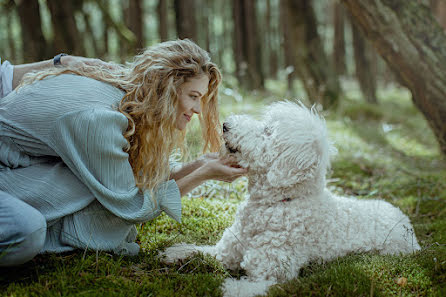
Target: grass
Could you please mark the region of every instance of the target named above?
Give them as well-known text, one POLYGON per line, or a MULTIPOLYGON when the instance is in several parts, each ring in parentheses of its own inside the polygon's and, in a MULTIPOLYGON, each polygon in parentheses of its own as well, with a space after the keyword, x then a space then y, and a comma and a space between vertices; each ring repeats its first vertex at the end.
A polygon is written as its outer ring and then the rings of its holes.
MULTIPOLYGON (((361 199, 382 198, 396 205, 411 218, 422 250, 412 255, 400 256, 383 256, 371 253, 350 255, 327 263, 311 263, 302 270, 298 278, 271 288, 267 296, 446 296, 446 175, 445 162, 440 155, 435 139, 420 113, 413 107, 408 92, 393 86, 379 91, 380 106, 375 106, 364 103, 355 87, 349 86, 338 111, 325 114, 331 136, 340 152, 333 161, 328 187, 338 194, 355 196, 361 199)), ((231 224, 237 207, 246 192, 247 179, 241 179, 230 185, 216 182, 209 182, 183 199, 183 223, 179 224, 164 215, 139 227, 140 254, 135 257, 121 257, 106 252, 78 251, 66 254, 41 255, 25 265, 17 267, 0 269, 0 296, 221 296, 219 286, 225 277, 242 275, 244 271, 227 271, 213 258, 200 255, 177 265, 163 265, 156 256, 159 250, 178 242, 187 242, 201 244, 213 244, 221 237, 223 230, 231 224)), ((283 85, 269 81, 269 91, 255 94, 239 94, 231 88, 224 90, 221 101, 223 118, 232 112, 257 114, 263 105, 286 96, 283 85)), ((200 135, 197 129, 193 129, 188 138, 192 156, 197 154, 200 135)))

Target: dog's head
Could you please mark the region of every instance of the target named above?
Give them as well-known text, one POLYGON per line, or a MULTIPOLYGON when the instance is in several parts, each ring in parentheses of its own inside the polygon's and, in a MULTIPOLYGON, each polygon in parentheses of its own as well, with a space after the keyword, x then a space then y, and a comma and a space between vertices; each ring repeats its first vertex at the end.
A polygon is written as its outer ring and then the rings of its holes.
POLYGON ((274 103, 265 109, 262 120, 258 121, 248 116, 240 115, 230 116, 223 126, 225 145, 227 152, 235 156, 241 166, 246 167, 251 171, 266 175, 266 179, 272 187, 289 187, 294 185, 319 176, 324 176, 330 164, 330 155, 336 151, 328 140, 325 122, 323 118, 318 114, 314 108, 308 109, 301 103, 295 103, 285 101, 274 103))

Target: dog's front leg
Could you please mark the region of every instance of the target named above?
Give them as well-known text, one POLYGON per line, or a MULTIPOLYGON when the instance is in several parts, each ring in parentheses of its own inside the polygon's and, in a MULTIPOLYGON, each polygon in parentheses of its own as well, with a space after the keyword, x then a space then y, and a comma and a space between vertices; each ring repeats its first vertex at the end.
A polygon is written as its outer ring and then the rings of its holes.
POLYGON ((231 227, 225 230, 223 236, 220 241, 216 244, 215 249, 215 253, 217 260, 221 261, 227 269, 235 270, 240 268, 240 263, 243 257, 243 251, 245 246, 243 240, 237 230, 241 230, 240 229, 239 223, 236 221, 231 227))
POLYGON ((165 251, 160 253, 159 256, 160 260, 164 263, 169 264, 175 263, 190 257, 198 253, 202 253, 209 254, 215 256, 215 246, 198 246, 191 244, 180 243, 167 248, 165 251))

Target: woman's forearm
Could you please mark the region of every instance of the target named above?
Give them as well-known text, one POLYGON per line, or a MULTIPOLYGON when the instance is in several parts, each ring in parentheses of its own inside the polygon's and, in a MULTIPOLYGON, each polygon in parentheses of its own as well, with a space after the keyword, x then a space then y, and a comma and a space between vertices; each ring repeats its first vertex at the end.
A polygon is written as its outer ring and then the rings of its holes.
POLYGON ((175 169, 171 172, 170 177, 170 179, 178 180, 188 175, 203 165, 203 162, 199 160, 195 160, 195 161, 190 162, 182 165, 179 169, 175 169))
POLYGON ((200 167, 195 170, 194 171, 175 180, 177 184, 180 191, 181 196, 183 196, 187 194, 195 188, 202 184, 202 183, 208 179, 209 179, 207 175, 205 167, 200 167))
POLYGON ((25 74, 31 71, 40 70, 42 70, 53 66, 53 59, 48 60, 29 64, 15 65, 14 67, 13 74, 12 89, 15 89, 20 83, 22 79, 25 74))

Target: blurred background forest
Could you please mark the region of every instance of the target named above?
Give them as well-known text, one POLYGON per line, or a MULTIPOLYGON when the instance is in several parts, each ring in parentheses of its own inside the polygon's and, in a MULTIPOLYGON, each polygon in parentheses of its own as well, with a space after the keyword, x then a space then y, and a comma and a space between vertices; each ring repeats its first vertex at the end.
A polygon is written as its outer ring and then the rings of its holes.
MULTIPOLYGON (((76 55, 99 58, 107 61, 124 62, 146 47, 161 41, 179 38, 190 38, 208 51, 224 73, 226 82, 246 90, 263 90, 268 80, 287 81, 288 96, 296 98, 295 85, 301 86, 309 102, 322 104, 326 109, 338 106, 343 91, 342 80, 358 81, 364 99, 369 103, 378 104, 376 93, 378 86, 393 83, 398 83, 408 88, 412 93, 414 103, 423 113, 439 142, 441 151, 446 154, 446 102, 446 82, 433 78, 432 86, 425 82, 432 80, 427 76, 420 76, 424 70, 433 67, 445 67, 446 38, 443 31, 446 26, 446 0, 377 1, 321 0, 72 0, 0 0, 0 52, 2 58, 16 64, 48 59, 61 52, 76 55), (397 16, 400 24, 395 25, 390 22, 392 13, 397 16), (416 48, 417 54, 411 54, 412 47, 416 48), (404 29, 398 33, 398 26, 404 29)), ((446 72, 441 68, 433 73, 446 72)))

